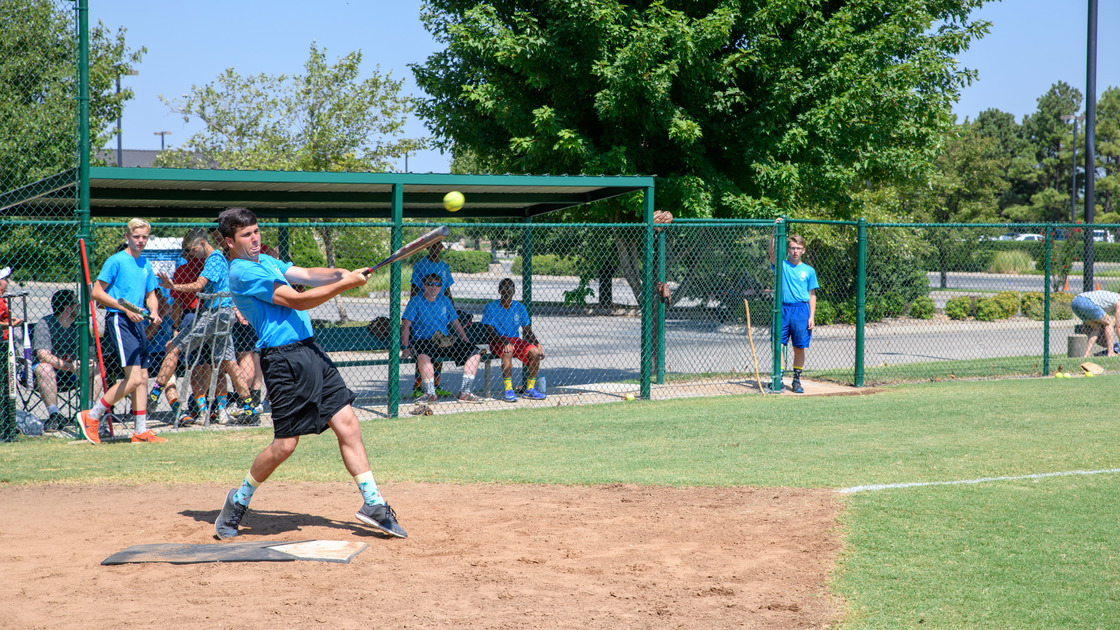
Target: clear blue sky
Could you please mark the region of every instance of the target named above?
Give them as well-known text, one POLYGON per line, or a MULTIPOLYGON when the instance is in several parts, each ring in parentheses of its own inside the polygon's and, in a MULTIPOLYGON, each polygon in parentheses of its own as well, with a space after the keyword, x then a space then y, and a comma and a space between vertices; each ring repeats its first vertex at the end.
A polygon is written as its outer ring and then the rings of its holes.
MULTIPOLYGON (((419 20, 420 0, 225 0, 198 0, 176 4, 148 0, 89 0, 91 22, 101 21, 111 28, 126 27, 129 45, 148 48, 138 73, 121 80, 137 94, 123 112, 123 147, 133 149, 158 149, 161 141, 154 131, 172 131, 166 138, 169 147, 183 142, 199 125, 185 123, 158 99, 161 94, 172 99, 211 81, 229 66, 243 75, 262 73, 300 73, 313 40, 333 58, 360 48, 367 71, 376 65, 396 78, 406 77, 405 91, 418 92, 407 64, 423 62, 437 47, 419 20)), ((964 91, 955 111, 960 119, 973 118, 987 107, 1014 113, 1017 120, 1035 110, 1038 98, 1055 82, 1063 80, 1085 93, 1086 78, 1086 21, 1088 0, 1009 0, 987 4, 977 15, 993 23, 990 34, 961 56, 962 65, 980 71, 978 80, 964 91)), ((1101 0, 1098 20, 1098 96, 1107 86, 1120 86, 1120 3, 1101 0)), ((430 151, 409 158, 409 170, 419 172, 447 172, 451 156, 430 151)), ((420 120, 411 120, 408 136, 428 135, 420 120)))

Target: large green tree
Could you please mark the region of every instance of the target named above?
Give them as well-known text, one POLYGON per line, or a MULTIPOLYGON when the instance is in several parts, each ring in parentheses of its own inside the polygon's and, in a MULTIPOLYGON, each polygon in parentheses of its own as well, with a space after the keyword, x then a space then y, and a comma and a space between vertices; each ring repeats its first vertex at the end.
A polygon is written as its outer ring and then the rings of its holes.
MULTIPOLYGON (((401 157, 425 147, 427 140, 403 137, 405 121, 414 108, 412 98, 402 92, 404 82, 376 69, 361 79, 361 51, 352 52, 330 63, 325 52, 312 42, 303 75, 259 75, 244 77, 229 68, 210 84, 193 87, 183 98, 164 101, 186 121, 198 118, 205 126, 176 149, 161 152, 156 164, 167 167, 311 171, 390 171, 401 157)), ((324 260, 329 267, 364 256, 367 261, 371 244, 382 242, 373 228, 361 237, 337 243, 328 221, 316 231, 324 260), (350 252, 347 247, 363 250, 350 252)), ((349 319, 342 301, 336 300, 341 320, 349 319)))
POLYGON ((874 3, 813 0, 563 0, 544 2, 525 0, 431 0, 423 16, 428 30, 447 47, 413 68, 421 87, 431 96, 418 109, 444 148, 470 150, 489 171, 583 174, 658 174, 658 204, 687 216, 767 216, 821 207, 841 217, 851 208, 853 189, 912 178, 928 171, 943 133, 952 125, 948 109, 974 74, 953 59, 986 31, 988 24, 968 18, 982 0, 882 0, 874 3))
MULTIPOLYGON (((72 3, 53 0, 2 0, 0 4, 0 190, 9 190, 76 166, 77 142, 77 34, 72 3)), ((103 147, 116 131, 111 123, 119 117, 123 103, 134 96, 129 88, 115 93, 116 78, 140 62, 145 49, 131 50, 126 45, 124 28, 112 33, 100 23, 90 28, 90 125, 91 147, 103 147)))
POLYGON ((1097 152, 1097 165, 1100 174, 1095 183, 1095 195, 1101 214, 1097 215, 1097 221, 1111 223, 1120 222, 1120 88, 1111 87, 1104 91, 1098 100, 1095 144, 1097 152))

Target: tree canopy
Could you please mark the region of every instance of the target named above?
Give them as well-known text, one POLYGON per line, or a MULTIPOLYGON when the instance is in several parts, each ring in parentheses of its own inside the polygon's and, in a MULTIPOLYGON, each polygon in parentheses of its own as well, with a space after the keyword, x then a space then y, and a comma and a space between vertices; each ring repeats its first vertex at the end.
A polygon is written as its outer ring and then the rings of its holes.
POLYGON ((196 117, 206 125, 178 148, 161 152, 157 164, 170 167, 208 167, 228 169, 323 171, 391 171, 396 160, 425 146, 424 139, 403 138, 405 120, 414 107, 410 96, 401 93, 404 80, 393 80, 391 72, 383 75, 375 68, 365 80, 360 78, 362 54, 356 50, 329 64, 325 52, 312 42, 303 75, 258 75, 243 77, 231 67, 206 86, 193 86, 187 96, 164 101, 187 122, 196 117))
POLYGON ((952 124, 948 109, 975 74, 959 67, 953 58, 987 30, 987 23, 969 20, 969 14, 982 0, 885 0, 875 3, 798 0, 735 1, 731 0, 565 0, 543 3, 526 0, 431 0, 423 17, 428 30, 447 47, 413 68, 420 86, 430 95, 418 108, 443 148, 469 152, 489 171, 582 174, 653 174, 659 176, 658 202, 686 216, 767 216, 818 206, 844 215, 858 187, 912 179, 929 171, 942 135, 952 124))
MULTIPOLYGON (((0 126, 0 190, 10 190, 77 165, 77 35, 71 3, 61 3, 51 0, 5 0, 0 3, 0 126)), ((111 123, 119 117, 124 102, 132 98, 133 92, 127 88, 116 94, 116 79, 140 62, 146 49, 130 50, 126 45, 124 28, 112 33, 99 23, 90 27, 90 125, 91 147, 104 146, 116 131, 111 123)))

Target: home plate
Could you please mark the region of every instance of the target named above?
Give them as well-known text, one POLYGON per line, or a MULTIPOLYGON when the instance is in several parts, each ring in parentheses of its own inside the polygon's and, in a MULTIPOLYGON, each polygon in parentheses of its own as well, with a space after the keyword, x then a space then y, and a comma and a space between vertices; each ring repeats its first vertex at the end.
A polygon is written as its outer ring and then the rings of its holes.
POLYGON ((288 543, 262 542, 242 542, 203 544, 157 544, 135 545, 114 554, 102 561, 101 565, 162 562, 174 564, 185 564, 219 562, 270 562, 302 560, 347 563, 368 547, 367 543, 324 540, 308 540, 288 543))

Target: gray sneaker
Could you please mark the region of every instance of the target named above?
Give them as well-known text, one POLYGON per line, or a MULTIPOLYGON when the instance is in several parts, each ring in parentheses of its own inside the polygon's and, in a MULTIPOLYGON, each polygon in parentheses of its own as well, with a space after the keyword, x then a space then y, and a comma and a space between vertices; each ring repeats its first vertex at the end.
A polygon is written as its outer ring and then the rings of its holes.
POLYGON ((386 534, 401 538, 407 538, 407 533, 400 526, 397 522, 395 513, 388 504, 375 505, 363 504, 362 508, 356 513, 356 518, 364 523, 373 527, 386 534))
POLYGON ((247 506, 242 506, 233 499, 237 489, 231 489, 227 495, 224 505, 215 523, 215 528, 216 536, 220 539, 226 539, 238 536, 238 527, 248 508, 247 506))
POLYGON ((485 400, 472 392, 461 392, 458 397, 458 401, 464 403, 482 404, 485 400))

